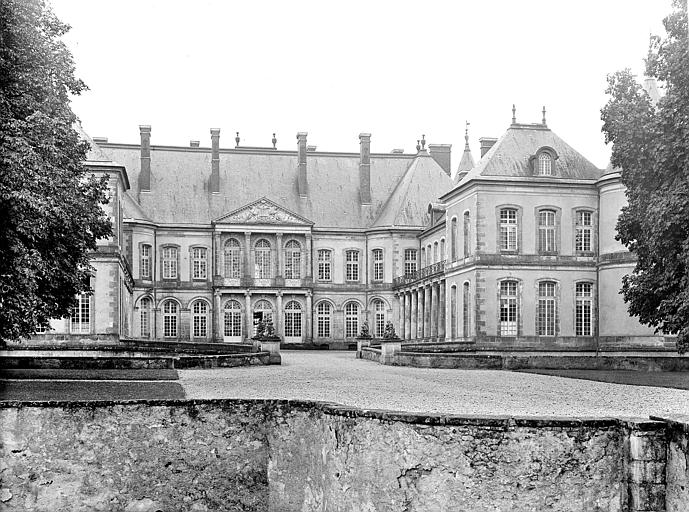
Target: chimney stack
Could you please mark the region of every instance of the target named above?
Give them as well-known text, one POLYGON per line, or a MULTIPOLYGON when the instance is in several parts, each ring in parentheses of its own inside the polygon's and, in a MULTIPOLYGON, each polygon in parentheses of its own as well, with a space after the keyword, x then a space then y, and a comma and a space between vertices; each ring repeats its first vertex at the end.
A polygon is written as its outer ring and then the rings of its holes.
POLYGON ((371 134, 367 133, 359 133, 360 145, 360 162, 359 166, 360 188, 360 200, 361 204, 371 204, 370 173, 370 142, 371 134))
POLYGON ((151 171, 151 158, 150 143, 151 127, 148 125, 140 125, 141 149, 141 166, 138 182, 138 186, 139 192, 146 191, 150 191, 151 171))
POLYGON ((212 153, 211 160, 211 170, 210 191, 213 193, 219 193, 219 146, 220 128, 210 128, 212 153))
POLYGON ((298 189, 300 197, 307 197, 307 132, 297 132, 298 150, 298 189))
POLYGON ((200 141, 196 140, 190 140, 190 147, 193 148, 199 148, 200 146, 200 141))
POLYGON ((482 158, 491 148, 497 141, 497 138, 487 137, 482 137, 480 139, 479 137, 481 156, 482 158))
POLYGON ((439 165, 446 173, 449 177, 451 174, 451 144, 428 144, 430 155, 439 165))

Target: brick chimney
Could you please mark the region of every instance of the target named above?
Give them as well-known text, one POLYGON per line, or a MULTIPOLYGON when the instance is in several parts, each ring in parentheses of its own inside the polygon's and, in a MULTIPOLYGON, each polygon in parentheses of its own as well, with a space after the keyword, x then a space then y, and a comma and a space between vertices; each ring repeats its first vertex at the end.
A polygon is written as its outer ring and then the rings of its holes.
POLYGON ((151 156, 150 143, 151 127, 148 125, 139 125, 140 132, 141 144, 140 148, 141 152, 141 157, 140 172, 138 182, 139 193, 143 191, 150 191, 151 173, 151 156))
POLYGON ((359 134, 360 144, 360 162, 359 166, 360 188, 360 200, 361 204, 371 204, 370 173, 370 142, 371 134, 365 133, 359 134))
POLYGON ((497 141, 497 138, 487 137, 483 137, 479 138, 480 145, 481 157, 483 157, 497 141))
POLYGON ((430 155, 439 165, 446 173, 449 177, 451 174, 451 144, 429 144, 429 149, 430 155))
POLYGON ((300 197, 307 197, 307 184, 308 186, 307 177, 307 132, 297 132, 298 150, 298 189, 300 197))
POLYGON ((210 128, 212 153, 211 160, 211 168, 210 191, 213 193, 219 193, 219 148, 220 128, 210 128))

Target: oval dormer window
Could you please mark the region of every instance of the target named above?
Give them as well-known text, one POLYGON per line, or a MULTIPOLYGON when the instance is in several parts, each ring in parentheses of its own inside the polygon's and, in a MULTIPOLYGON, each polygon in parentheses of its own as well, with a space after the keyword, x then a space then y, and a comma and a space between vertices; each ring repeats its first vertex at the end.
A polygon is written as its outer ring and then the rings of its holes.
POLYGON ((552 156, 549 154, 544 152, 539 155, 538 160, 538 175, 543 176, 552 176, 553 174, 552 156))

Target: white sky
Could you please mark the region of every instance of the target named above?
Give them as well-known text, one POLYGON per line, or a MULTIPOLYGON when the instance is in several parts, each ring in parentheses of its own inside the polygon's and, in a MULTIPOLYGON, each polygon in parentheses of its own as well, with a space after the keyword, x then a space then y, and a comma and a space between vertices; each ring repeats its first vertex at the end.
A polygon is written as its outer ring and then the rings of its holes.
POLYGON ((324 150, 359 152, 358 133, 371 132, 373 152, 387 152, 396 147, 414 153, 417 139, 424 133, 429 143, 452 143, 452 171, 457 167, 464 145, 464 121, 470 120, 470 142, 475 160, 480 156, 478 137, 501 135, 510 124, 512 103, 517 105, 517 122, 540 122, 542 105, 546 105, 548 126, 600 168, 607 165, 609 154, 601 132, 600 110, 605 103, 606 74, 628 67, 641 75, 650 33, 664 35, 662 20, 670 11, 670 0, 600 0, 384 1, 380 0, 312 1, 51 0, 56 15, 73 28, 65 38, 76 60, 77 74, 91 89, 74 100, 73 107, 90 136, 107 136, 111 142, 139 142, 138 124, 152 124, 152 144, 188 145, 190 138, 210 146, 209 128, 221 127, 220 147, 234 147, 235 132, 239 130, 243 145, 269 146, 273 131, 277 133, 278 149, 296 149, 296 132, 308 131, 308 143, 324 150))

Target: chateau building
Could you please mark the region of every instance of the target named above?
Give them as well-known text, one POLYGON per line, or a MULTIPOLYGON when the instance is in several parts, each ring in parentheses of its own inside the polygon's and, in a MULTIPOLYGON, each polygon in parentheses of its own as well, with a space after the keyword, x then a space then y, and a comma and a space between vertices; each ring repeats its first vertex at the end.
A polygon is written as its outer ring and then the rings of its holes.
POLYGON ((101 241, 94 259, 93 296, 82 296, 70 319, 54 320, 51 332, 39 336, 123 337, 189 341, 244 342, 253 336, 257 322, 271 320, 285 343, 324 344, 340 348, 353 344, 365 320, 378 337, 389 319, 404 340, 465 341, 480 347, 574 349, 667 345, 671 343, 629 317, 619 292, 623 275, 633 270, 634 258, 614 239, 616 218, 626 199, 618 171, 598 169, 547 127, 544 110, 541 124, 512 123, 501 138, 481 138, 481 159, 475 164, 467 142, 453 181, 450 165, 450 145, 418 143, 416 153, 371 153, 371 135, 359 134, 359 153, 322 152, 307 144, 307 133, 297 133, 296 150, 279 150, 274 136, 270 147, 243 146, 237 133, 234 148, 220 148, 220 129, 210 129, 210 148, 192 140, 189 147, 151 145, 151 127, 140 126, 140 144, 112 143, 103 138, 93 138, 86 168, 109 176, 111 201, 106 207, 115 227, 112 238, 101 241))

